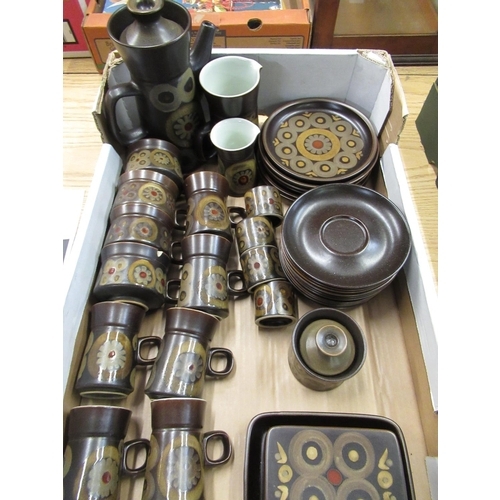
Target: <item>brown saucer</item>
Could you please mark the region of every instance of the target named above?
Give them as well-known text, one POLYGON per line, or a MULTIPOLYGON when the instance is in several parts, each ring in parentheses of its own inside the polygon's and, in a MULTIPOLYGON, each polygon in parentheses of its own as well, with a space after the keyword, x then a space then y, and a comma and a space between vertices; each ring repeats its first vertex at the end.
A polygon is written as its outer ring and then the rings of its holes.
POLYGON ((289 264, 288 268, 295 275, 307 276, 308 282, 337 293, 348 292, 364 292, 374 290, 386 284, 389 279, 393 278, 405 263, 411 248, 411 239, 409 227, 402 213, 389 199, 375 191, 362 186, 346 184, 330 184, 309 190, 293 202, 284 217, 281 239, 281 246, 289 264))

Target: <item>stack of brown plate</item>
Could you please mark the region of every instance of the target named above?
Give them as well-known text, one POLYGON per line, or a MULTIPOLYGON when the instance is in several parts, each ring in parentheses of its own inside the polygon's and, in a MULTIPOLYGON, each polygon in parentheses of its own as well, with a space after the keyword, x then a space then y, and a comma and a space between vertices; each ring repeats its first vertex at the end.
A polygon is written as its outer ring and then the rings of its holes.
POLYGON ((263 181, 276 187, 284 198, 292 201, 307 191, 322 185, 334 183, 363 184, 379 160, 379 146, 377 136, 371 123, 361 112, 352 107, 332 99, 315 98, 295 100, 284 105, 273 112, 264 123, 258 142, 257 154, 259 161, 259 172, 263 181))
POLYGON ((288 279, 303 296, 317 303, 332 307, 351 307, 359 305, 369 300, 389 285, 406 261, 411 249, 411 236, 406 219, 393 202, 377 192, 363 186, 347 184, 330 184, 310 190, 295 200, 285 214, 282 226, 280 253, 281 264, 288 279))

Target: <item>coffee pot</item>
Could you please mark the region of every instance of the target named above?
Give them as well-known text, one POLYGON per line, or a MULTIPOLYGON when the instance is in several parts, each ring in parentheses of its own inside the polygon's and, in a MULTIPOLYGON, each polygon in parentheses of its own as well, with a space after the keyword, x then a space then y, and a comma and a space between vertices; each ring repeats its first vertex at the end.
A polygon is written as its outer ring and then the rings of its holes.
POLYGON ((104 97, 104 111, 111 135, 116 142, 125 147, 145 137, 152 137, 165 140, 177 146, 181 152, 180 160, 183 171, 192 170, 204 156, 200 153, 196 154, 193 145, 194 133, 206 123, 200 100, 201 92, 198 85, 198 75, 201 69, 210 59, 216 26, 208 21, 203 21, 191 50, 191 15, 185 7, 172 0, 128 0, 126 7, 120 8, 111 15, 107 25, 108 33, 130 74, 132 80, 109 87, 104 97), (117 103, 127 97, 135 97, 141 123, 123 127, 117 118, 117 103))

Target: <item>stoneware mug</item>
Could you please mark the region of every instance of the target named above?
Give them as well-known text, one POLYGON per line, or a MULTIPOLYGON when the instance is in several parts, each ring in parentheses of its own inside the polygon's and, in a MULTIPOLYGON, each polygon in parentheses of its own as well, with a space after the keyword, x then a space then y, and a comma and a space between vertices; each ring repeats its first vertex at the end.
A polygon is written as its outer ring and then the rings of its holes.
POLYGON ((126 203, 143 203, 155 207, 165 213, 173 220, 175 214, 176 202, 179 195, 179 189, 176 183, 169 177, 163 174, 150 170, 133 170, 124 173, 120 176, 114 200, 113 199, 112 211, 119 205, 126 203))
POLYGON ((143 203, 132 202, 119 204, 111 211, 110 218, 110 225, 105 238, 103 246, 116 242, 135 242, 147 244, 165 252, 169 253, 173 239, 174 223, 173 219, 164 212, 154 206, 143 203))
POLYGON ((237 242, 238 250, 240 254, 249 249, 252 248, 264 245, 272 245, 276 246, 276 243, 274 227, 268 218, 261 216, 252 216, 254 217, 245 218, 236 224, 235 231, 235 237, 237 242))
POLYGON ((283 204, 281 196, 279 192, 275 187, 267 185, 260 185, 254 187, 245 193, 244 198, 246 217, 263 216, 272 221, 274 227, 281 225, 284 216, 283 211, 283 204))
POLYGON ((251 121, 241 118, 229 118, 220 121, 213 126, 210 133, 210 139, 216 150, 219 170, 226 178, 229 184, 229 194, 236 197, 243 197, 245 193, 255 185, 257 174, 257 163, 255 151, 255 145, 261 129, 251 121))
POLYGON ((232 241, 233 237, 227 204, 227 198, 229 194, 229 184, 225 177, 217 172, 207 171, 196 171, 185 178, 185 186, 186 208, 178 208, 175 213, 175 221, 177 226, 184 230, 185 236, 198 233, 209 233, 221 235, 232 241))
POLYGON ((67 441, 64 452, 63 485, 63 500, 93 500, 104 497, 108 500, 118 500, 121 478, 124 474, 134 476, 144 473, 146 466, 145 462, 134 468, 129 467, 127 457, 136 455, 140 449, 149 453, 150 448, 148 439, 137 439, 124 442, 131 416, 130 409, 114 406, 98 406, 90 405, 74 407, 70 410, 67 425, 67 441))
POLYGON ((246 290, 235 289, 228 281, 226 268, 231 248, 232 242, 222 236, 208 233, 199 233, 186 236, 180 241, 182 260, 181 279, 172 279, 167 282, 166 293, 166 301, 174 303, 180 307, 187 307, 204 311, 220 318, 226 318, 229 313, 229 294, 236 295, 246 294, 246 290), (179 290, 175 296, 174 289, 179 290))
POLYGON ((218 430, 202 432, 206 404, 205 400, 198 398, 168 398, 151 401, 151 417, 152 431, 150 440, 151 450, 147 462, 142 500, 177 500, 181 499, 204 500, 205 468, 225 464, 231 459, 233 451, 230 439, 226 432, 218 430), (209 442, 220 444, 222 449, 218 457, 210 457, 209 450, 209 442))
POLYGON ((153 138, 144 138, 130 145, 124 162, 125 172, 142 169, 151 170, 161 173, 172 179, 181 190, 183 187, 183 175, 180 162, 180 150, 173 144, 164 140, 153 138))
MULTIPOLYGON (((205 378, 216 380, 225 378, 232 372, 234 364, 233 354, 230 350, 218 347, 211 348, 210 343, 219 325, 220 320, 214 316, 198 310, 178 307, 173 307, 166 310, 166 320, 164 336, 159 343, 159 351, 152 368, 150 376, 146 384, 145 393, 151 399, 158 399, 170 397, 201 397, 205 382, 205 378), (223 368, 215 368, 215 359, 221 359, 225 362, 223 368)), ((143 342, 148 342, 148 337, 139 339, 139 350, 143 342)))
POLYGON ((157 309, 164 304, 166 291, 167 275, 170 264, 170 256, 152 246, 140 243, 126 242, 118 242, 104 246, 101 251, 101 265, 93 292, 94 296, 98 301, 113 300, 137 304, 149 309, 157 309))
POLYGON ((296 323, 298 312, 298 304, 296 295, 293 286, 288 281, 284 280, 275 280, 256 286, 253 291, 255 323, 263 328, 278 328, 296 323))
POLYGON ((278 248, 273 245, 263 245, 265 246, 254 247, 245 251, 240 254, 240 260, 246 291, 253 292, 258 285, 272 281, 286 279, 280 260, 278 248))
POLYGON ((105 301, 94 304, 91 309, 91 328, 74 389, 83 397, 115 399, 124 398, 133 392, 137 365, 147 365, 152 364, 153 360, 146 362, 137 356, 138 333, 146 313, 146 308, 137 305, 112 301, 105 301))

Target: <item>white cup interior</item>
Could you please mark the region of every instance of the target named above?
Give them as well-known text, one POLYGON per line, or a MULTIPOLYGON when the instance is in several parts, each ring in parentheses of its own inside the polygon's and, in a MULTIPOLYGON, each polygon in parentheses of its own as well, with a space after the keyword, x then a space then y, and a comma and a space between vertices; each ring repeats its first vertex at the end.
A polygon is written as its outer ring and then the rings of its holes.
POLYGON ((235 151, 246 148, 252 144, 260 131, 259 127, 248 120, 240 118, 228 118, 217 123, 212 129, 210 135, 210 139, 216 148, 229 151, 235 151))
POLYGON ((202 69, 199 76, 199 80, 201 85, 205 91, 213 95, 221 97, 235 97, 246 94, 251 91, 258 85, 260 78, 260 65, 254 61, 250 59, 238 56, 225 56, 213 60, 206 64, 202 69))

